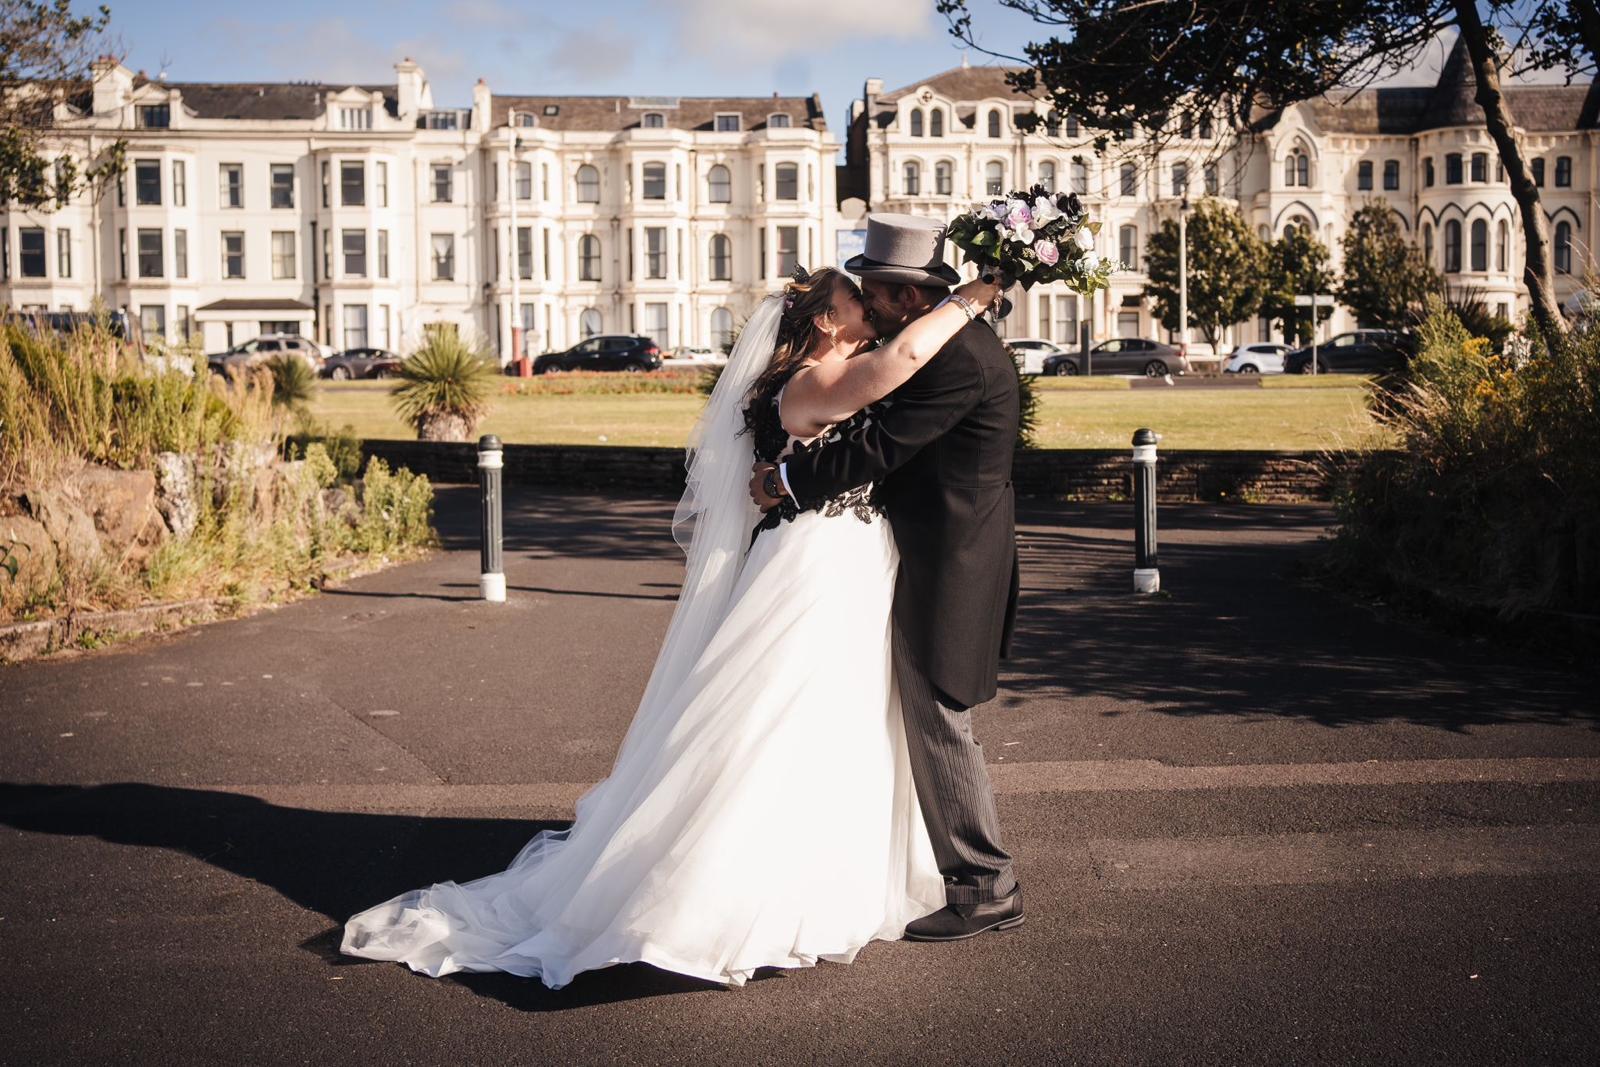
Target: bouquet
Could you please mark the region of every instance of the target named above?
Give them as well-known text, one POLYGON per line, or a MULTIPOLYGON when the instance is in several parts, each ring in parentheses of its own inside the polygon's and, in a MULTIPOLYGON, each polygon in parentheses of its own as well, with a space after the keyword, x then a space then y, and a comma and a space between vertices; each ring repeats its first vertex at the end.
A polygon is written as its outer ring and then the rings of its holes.
POLYGON ((1029 289, 1036 284, 1061 281, 1085 297, 1108 285, 1111 273, 1123 267, 1117 260, 1100 256, 1094 251, 1095 237, 1102 223, 1090 220, 1077 194, 1053 194, 1038 184, 1029 191, 1015 191, 1002 198, 975 204, 974 209, 953 219, 946 228, 947 239, 965 252, 965 261, 998 268, 1003 278, 1029 289))

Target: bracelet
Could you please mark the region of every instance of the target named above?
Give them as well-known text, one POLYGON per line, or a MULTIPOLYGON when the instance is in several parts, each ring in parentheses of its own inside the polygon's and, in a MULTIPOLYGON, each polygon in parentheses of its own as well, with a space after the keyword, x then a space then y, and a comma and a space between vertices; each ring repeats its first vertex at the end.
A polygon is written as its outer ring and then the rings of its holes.
POLYGON ((956 304, 965 314, 969 322, 975 319, 977 312, 976 304, 968 298, 959 294, 953 293, 948 296, 946 301, 956 304))

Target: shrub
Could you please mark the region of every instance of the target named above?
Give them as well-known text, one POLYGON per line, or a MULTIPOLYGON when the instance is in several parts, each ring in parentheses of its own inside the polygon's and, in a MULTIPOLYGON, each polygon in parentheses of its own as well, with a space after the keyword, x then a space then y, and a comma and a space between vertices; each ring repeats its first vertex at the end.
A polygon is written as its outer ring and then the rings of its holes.
POLYGON ((305 360, 293 354, 278 354, 267 360, 264 364, 270 375, 272 404, 276 407, 296 412, 305 410, 312 400, 315 387, 315 376, 305 360))
POLYGON ((423 346, 402 362, 399 374, 401 382, 394 390, 393 401, 400 416, 417 431, 419 439, 435 441, 462 441, 470 439, 489 406, 489 396, 499 372, 494 364, 480 352, 451 332, 435 331, 429 334, 423 346))

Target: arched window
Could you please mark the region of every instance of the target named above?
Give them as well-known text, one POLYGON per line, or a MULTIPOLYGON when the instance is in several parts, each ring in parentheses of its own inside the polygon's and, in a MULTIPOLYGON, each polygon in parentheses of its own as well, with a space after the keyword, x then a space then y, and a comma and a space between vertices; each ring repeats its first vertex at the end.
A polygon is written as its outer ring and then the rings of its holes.
POLYGON ((1505 220, 1500 220, 1497 225, 1496 236, 1496 269, 1503 273, 1509 270, 1509 226, 1505 220))
POLYGON ((1130 224, 1125 224, 1119 228, 1119 259, 1131 269, 1137 269, 1137 228, 1130 224))
POLYGON ((718 307, 712 310, 710 319, 711 339, 713 347, 723 352, 729 352, 733 344, 734 322, 732 312, 727 307, 718 307))
POLYGON ((726 281, 731 279, 731 242, 728 236, 721 234, 714 234, 710 240, 709 255, 710 279, 716 281, 726 281))
POLYGON ((1046 136, 1054 138, 1061 136, 1061 117, 1059 111, 1051 109, 1048 114, 1046 120, 1046 136))
POLYGON ((661 113, 653 112, 648 112, 643 116, 642 127, 648 129, 658 129, 665 128, 665 122, 664 117, 661 113))
POLYGON ((1056 164, 1052 161, 1045 161, 1040 164, 1039 171, 1039 184, 1052 194, 1057 191, 1057 173, 1056 164))
POLYGON ((1080 194, 1088 194, 1088 165, 1082 157, 1074 157, 1071 161, 1069 167, 1069 174, 1071 186, 1070 192, 1080 194))
POLYGON ((1482 152, 1472 154, 1470 166, 1470 176, 1472 182, 1487 182, 1487 166, 1488 158, 1486 153, 1482 152))
POLYGON ((777 200, 784 201, 798 201, 798 164, 791 162, 777 164, 774 169, 775 181, 775 195, 777 200))
POLYGON ((944 122, 944 111, 940 108, 935 108, 931 111, 929 120, 930 126, 930 135, 933 137, 942 137, 945 135, 944 122))
POLYGON ((1298 155, 1297 166, 1298 185, 1302 187, 1309 187, 1311 183, 1309 177, 1309 155, 1303 152, 1298 155))
POLYGON ((1121 166, 1119 171, 1120 183, 1120 193, 1124 196, 1137 196, 1137 170, 1134 164, 1130 162, 1124 162, 1121 166))
POLYGON ((936 193, 941 196, 949 196, 953 194, 953 168, 950 162, 943 161, 936 164, 936 193))
POLYGON ((902 187, 902 194, 908 196, 920 196, 920 165, 912 160, 903 164, 902 187))
POLYGON ((731 203, 731 174, 728 167, 718 164, 711 167, 707 173, 708 201, 712 203, 731 203))
POLYGON ((598 203, 600 199, 600 177, 598 169, 591 165, 586 164, 579 167, 576 174, 576 198, 579 203, 598 203))
POLYGON ((666 164, 662 162, 650 162, 642 165, 642 199, 665 200, 667 196, 666 164))
POLYGON ((590 234, 580 236, 578 246, 579 270, 579 281, 601 281, 601 249, 598 237, 590 234))
POLYGON ((1434 236, 1433 226, 1425 223, 1422 227, 1422 243, 1424 259, 1431 268, 1435 261, 1434 236))
POLYGON ((1172 196, 1177 197, 1188 196, 1188 166, 1186 162, 1177 162, 1172 165, 1171 179, 1172 183, 1172 196))
POLYGON ((924 136, 924 116, 921 109, 912 109, 910 116, 910 135, 914 137, 920 137, 924 136))
POLYGON ((1472 222, 1470 229, 1470 269, 1475 272, 1488 271, 1488 228, 1487 221, 1483 219, 1477 219, 1472 222))
POLYGON ((1284 166, 1284 185, 1292 187, 1309 187, 1309 157, 1306 152, 1299 148, 1295 148, 1285 157, 1284 166))
POLYGON ((580 338, 585 339, 598 335, 603 332, 603 319, 600 311, 594 307, 584 308, 580 314, 579 323, 580 338))
POLYGON ((1000 138, 1002 135, 1002 118, 999 109, 990 110, 988 117, 988 136, 992 138, 1000 138))
POLYGON ((1572 227, 1570 222, 1563 220, 1556 225, 1554 237, 1555 251, 1555 269, 1558 274, 1572 274, 1572 227))
POLYGON ((986 195, 993 196, 1001 196, 1005 193, 1004 168, 1003 162, 997 161, 991 161, 986 164, 985 175, 986 195))
POLYGON ((1461 226, 1459 220, 1451 219, 1444 224, 1444 272, 1449 273, 1459 273, 1461 269, 1461 226))
POLYGON ((768 116, 767 123, 768 128, 791 128, 792 124, 791 117, 788 113, 773 113, 768 116))
POLYGON ((1292 230, 1300 230, 1311 236, 1314 232, 1313 224, 1310 219, 1304 215, 1296 215, 1289 220, 1285 227, 1285 234, 1292 230))

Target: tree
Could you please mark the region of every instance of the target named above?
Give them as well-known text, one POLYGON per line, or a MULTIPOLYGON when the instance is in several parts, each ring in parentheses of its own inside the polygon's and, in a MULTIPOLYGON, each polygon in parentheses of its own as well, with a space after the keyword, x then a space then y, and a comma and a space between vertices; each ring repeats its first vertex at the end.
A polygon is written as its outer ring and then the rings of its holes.
POLYGON ((1402 232, 1397 214, 1385 204, 1375 201, 1361 207, 1351 216, 1342 239, 1343 275, 1336 290, 1341 302, 1351 310, 1360 325, 1399 330, 1410 329, 1420 320, 1428 295, 1439 290, 1443 281, 1402 232))
MULTIPOLYGON (((1217 345, 1227 326, 1252 318, 1260 308, 1266 285, 1267 247, 1236 209, 1216 199, 1201 199, 1187 221, 1187 305, 1190 325, 1199 329, 1211 345, 1217 345)), ((1146 266, 1150 280, 1144 295, 1153 298, 1157 316, 1168 330, 1178 330, 1178 251, 1179 227, 1175 221, 1166 219, 1147 241, 1146 266)))
MULTIPOLYGON (((1535 320, 1548 345, 1558 347, 1567 329, 1556 298, 1548 225, 1515 122, 1500 86, 1500 72, 1510 51, 1500 30, 1515 30, 1531 42, 1534 66, 1587 56, 1591 66, 1600 47, 1600 17, 1593 0, 1522 2, 1488 0, 1481 14, 1477 0, 1354 0, 1275 5, 1245 0, 997 0, 1050 28, 1050 38, 1025 45, 1023 57, 1002 57, 1027 64, 1007 78, 1016 91, 1044 97, 1052 108, 1125 138, 1139 123, 1159 142, 1175 116, 1228 115, 1237 131, 1250 131, 1264 113, 1331 92, 1363 87, 1384 73, 1410 65, 1444 28, 1457 27, 1469 57, 1479 104, 1518 205, 1526 247, 1525 274, 1535 320)), ((975 40, 966 0, 935 0, 954 36, 993 56, 975 40)))
MULTIPOLYGON (((1288 344, 1297 346, 1309 344, 1314 335, 1311 319, 1311 308, 1295 306, 1295 297, 1330 291, 1335 278, 1329 266, 1330 252, 1307 227, 1289 226, 1279 239, 1268 245, 1267 264, 1267 290, 1263 298, 1260 311, 1262 315, 1277 322, 1288 344)), ((1320 304, 1315 308, 1318 322, 1326 321, 1333 313, 1330 305, 1320 304)))
POLYGON ((0 7, 0 201, 46 211, 122 171, 124 142, 116 141, 106 147, 96 158, 80 163, 64 156, 58 160, 47 157, 47 140, 54 125, 57 100, 82 91, 99 38, 109 21, 110 10, 102 4, 93 15, 78 17, 71 12, 71 0, 6 0, 0 7))

